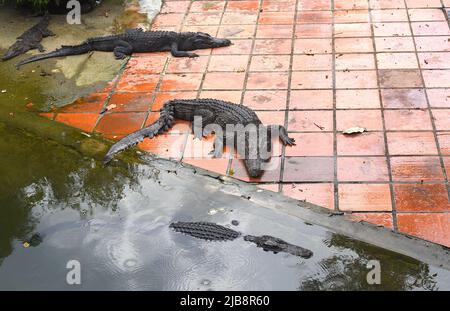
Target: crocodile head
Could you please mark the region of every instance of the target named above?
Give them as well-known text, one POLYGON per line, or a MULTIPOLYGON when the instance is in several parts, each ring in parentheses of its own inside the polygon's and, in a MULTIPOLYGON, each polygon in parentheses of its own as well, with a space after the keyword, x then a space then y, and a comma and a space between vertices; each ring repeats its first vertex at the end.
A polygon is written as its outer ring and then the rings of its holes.
POLYGON ((245 165, 248 173, 250 177, 255 178, 259 178, 263 174, 265 170, 270 169, 270 165, 267 163, 270 161, 272 154, 271 150, 272 150, 271 138, 267 136, 258 134, 257 144, 251 139, 247 138, 246 144, 248 145, 250 150, 253 150, 253 152, 247 149, 247 156, 244 160, 245 165), (256 149, 256 154, 254 153, 256 149))
POLYGON ((179 49, 186 51, 199 49, 203 49, 223 47, 228 46, 232 44, 230 40, 226 39, 215 38, 210 35, 206 33, 200 32, 192 33, 179 43, 179 49))

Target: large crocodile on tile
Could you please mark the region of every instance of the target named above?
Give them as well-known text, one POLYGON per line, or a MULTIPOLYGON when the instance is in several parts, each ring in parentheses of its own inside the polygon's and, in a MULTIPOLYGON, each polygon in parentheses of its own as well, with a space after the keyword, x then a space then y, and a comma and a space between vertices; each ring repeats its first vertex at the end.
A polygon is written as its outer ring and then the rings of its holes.
POLYGON ((264 126, 254 111, 245 106, 215 99, 181 99, 166 102, 160 112, 160 118, 152 124, 125 137, 111 147, 104 159, 105 165, 119 152, 140 142, 147 137, 151 138, 166 131, 174 125, 174 119, 193 121, 193 128, 195 137, 200 138, 214 132, 216 136, 214 146, 214 157, 221 157, 225 140, 227 146, 237 147, 238 154, 242 157, 249 175, 254 178, 260 177, 264 171, 265 165, 270 159, 272 147, 271 137, 273 133, 277 134, 284 145, 295 145, 295 140, 289 137, 283 125, 274 125, 264 126), (194 118, 201 117, 201 124, 197 125, 194 118), (221 129, 222 134, 218 135, 221 129))
MULTIPOLYGON (((211 241, 221 241, 234 240, 239 237, 241 233, 226 227, 210 222, 176 222, 170 224, 169 227, 178 232, 201 239, 211 241)), ((313 252, 312 251, 296 245, 291 244, 279 238, 267 235, 259 236, 245 235, 243 240, 254 243, 265 251, 270 251, 276 254, 280 252, 288 253, 292 255, 304 258, 309 258, 313 256, 313 252)))
POLYGON ((33 56, 18 63, 17 68, 25 64, 45 59, 64 56, 84 54, 93 51, 113 52, 116 59, 122 59, 134 53, 169 51, 175 57, 197 57, 198 55, 189 51, 200 49, 207 49, 227 46, 231 45, 231 41, 227 39, 223 39, 215 38, 206 33, 198 32, 180 32, 180 33, 168 31, 144 31, 141 29, 131 29, 122 34, 91 38, 78 45, 70 46, 64 46, 52 52, 33 56))
POLYGON ((30 28, 17 38, 17 40, 8 50, 2 57, 2 61, 8 60, 25 53, 30 50, 34 49, 38 49, 40 52, 44 52, 44 49, 40 42, 41 42, 43 38, 54 35, 51 31, 47 29, 50 20, 50 16, 47 12, 40 21, 35 25, 30 28))

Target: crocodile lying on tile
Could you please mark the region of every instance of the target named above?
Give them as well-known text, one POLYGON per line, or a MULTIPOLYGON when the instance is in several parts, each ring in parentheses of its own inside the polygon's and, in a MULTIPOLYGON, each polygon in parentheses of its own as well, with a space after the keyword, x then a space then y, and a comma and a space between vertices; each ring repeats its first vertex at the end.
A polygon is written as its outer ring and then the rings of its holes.
POLYGON ((206 33, 198 32, 180 32, 180 33, 168 31, 144 31, 141 29, 132 29, 121 34, 102 37, 91 38, 78 45, 70 46, 64 46, 54 51, 47 53, 33 56, 18 63, 17 68, 25 64, 50 58, 83 54, 93 51, 113 52, 116 59, 123 59, 133 53, 138 53, 168 51, 175 57, 196 57, 199 55, 187 51, 192 51, 198 49, 205 49, 223 47, 231 45, 231 41, 227 39, 223 39, 215 38, 206 33))
MULTIPOLYGON (((231 229, 214 223, 206 222, 176 222, 169 225, 174 231, 178 232, 198 238, 210 241, 222 241, 233 240, 237 238, 241 235, 240 232, 231 229)), ((304 258, 309 258, 313 256, 313 252, 312 251, 296 245, 291 244, 279 238, 267 235, 259 236, 245 235, 243 240, 254 243, 265 251, 270 251, 274 253, 284 252, 296 256, 304 258)))
POLYGON ((238 152, 244 159, 246 168, 250 176, 254 178, 260 177, 264 173, 265 163, 269 161, 272 148, 271 137, 273 133, 277 134, 284 145, 295 145, 295 140, 289 137, 283 125, 274 125, 264 126, 254 111, 245 106, 215 99, 180 99, 166 102, 160 112, 160 118, 152 124, 125 137, 111 147, 104 159, 105 165, 112 159, 114 155, 140 142, 147 137, 151 138, 166 131, 174 125, 174 119, 193 121, 194 136, 201 138, 212 132, 206 128, 210 126, 216 127, 213 131, 216 135, 214 154, 215 158, 221 156, 224 141, 231 142, 237 147, 238 152), (197 126, 195 122, 195 117, 201 117, 199 134, 196 130, 197 126), (224 135, 217 135, 221 129, 224 135))

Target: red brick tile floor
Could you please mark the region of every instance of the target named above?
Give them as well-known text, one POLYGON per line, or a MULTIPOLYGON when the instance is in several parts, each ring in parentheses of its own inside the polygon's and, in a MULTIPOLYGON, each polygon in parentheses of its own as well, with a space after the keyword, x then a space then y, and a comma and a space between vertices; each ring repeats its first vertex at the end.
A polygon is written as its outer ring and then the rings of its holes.
POLYGON ((165 101, 175 98, 219 98, 248 106, 255 110, 264 122, 284 124, 298 143, 295 147, 274 146, 274 155, 262 179, 249 179, 241 161, 232 158, 229 152, 219 159, 211 159, 212 139, 193 140, 188 123, 180 122, 167 134, 141 143, 138 148, 249 182, 258 183, 260 187, 348 214, 351 219, 369 222, 450 247, 450 214, 449 191, 450 161, 450 27, 441 6, 450 6, 450 1, 432 0, 284 0, 188 1, 166 0, 162 12, 154 21, 153 30, 204 31, 212 35, 230 38, 235 44, 230 47, 197 51, 201 56, 195 59, 170 57, 169 53, 135 54, 109 88, 84 97, 56 112, 42 115, 87 131, 98 132, 111 139, 117 139, 156 120, 160 108, 165 101), (341 131, 354 126, 365 127, 368 132, 353 136, 344 135, 341 131), (110 105, 116 107, 100 115, 101 109, 110 105))

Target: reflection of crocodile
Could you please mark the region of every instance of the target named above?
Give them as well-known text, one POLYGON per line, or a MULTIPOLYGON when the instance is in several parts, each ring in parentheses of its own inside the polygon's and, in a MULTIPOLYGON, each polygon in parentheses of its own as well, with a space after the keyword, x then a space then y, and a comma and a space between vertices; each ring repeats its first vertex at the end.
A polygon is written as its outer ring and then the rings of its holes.
POLYGON ((130 29, 124 33, 102 37, 91 38, 78 45, 72 46, 64 46, 52 52, 33 56, 18 63, 17 67, 29 63, 45 59, 64 56, 84 54, 93 51, 113 52, 116 59, 123 59, 127 56, 133 53, 146 52, 170 51, 174 57, 197 57, 198 55, 187 51, 199 49, 206 49, 227 46, 231 45, 230 40, 214 38, 208 34, 200 32, 181 32, 181 33, 165 31, 144 31, 141 29, 130 29))
MULTIPOLYGON (((238 151, 243 151, 244 162, 248 172, 251 177, 260 177, 264 170, 263 167, 265 162, 269 160, 270 154, 263 154, 266 151, 270 152, 272 147, 270 138, 274 129, 284 145, 295 145, 295 140, 289 137, 285 128, 281 125, 277 125, 263 126, 256 113, 247 107, 216 99, 182 99, 167 101, 161 110, 160 117, 157 121, 148 126, 125 137, 111 147, 104 159, 105 164, 112 160, 113 156, 121 151, 138 143, 147 137, 151 138, 166 131, 173 126, 174 119, 180 119, 190 121, 194 121, 194 117, 202 117, 202 122, 201 126, 204 128, 209 125, 215 125, 219 126, 224 134, 223 136, 216 135, 216 140, 215 145, 223 146, 225 140, 227 141, 234 136, 237 131, 232 132, 227 132, 227 128, 232 125, 239 130, 239 126, 246 127, 253 125, 256 130, 253 137, 258 139, 250 139, 251 135, 250 131, 237 132, 243 134, 245 145, 239 144, 238 151), (260 135, 261 130, 266 130, 267 135, 265 140, 264 135, 260 135)), ((214 156, 219 157, 222 151, 222 147, 214 150, 214 156)))
POLYGON ((4 61, 11 59, 19 55, 23 54, 32 49, 37 49, 41 52, 44 52, 43 46, 41 44, 42 39, 46 37, 55 35, 51 31, 47 29, 49 24, 50 16, 46 13, 39 23, 35 25, 26 31, 20 36, 18 37, 16 42, 12 45, 1 59, 4 61))
MULTIPOLYGON (((171 223, 169 227, 173 229, 174 231, 179 232, 198 238, 206 240, 215 241, 233 240, 240 236, 240 232, 235 231, 226 227, 214 223, 206 222, 178 222, 174 223, 171 223)), ((264 251, 271 251, 275 253, 283 252, 304 258, 309 258, 313 256, 313 252, 307 249, 289 243, 281 239, 269 235, 257 236, 247 235, 243 237, 245 241, 253 242, 259 247, 263 248, 264 251)))

